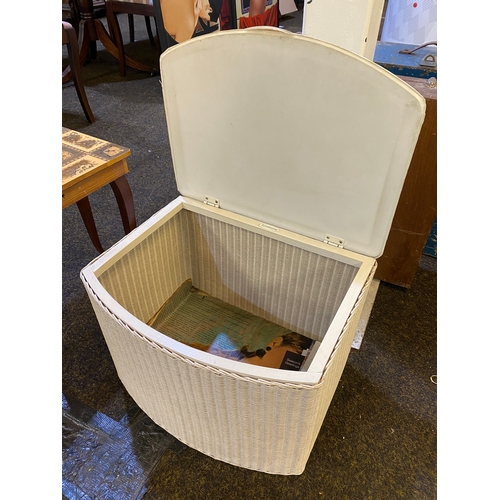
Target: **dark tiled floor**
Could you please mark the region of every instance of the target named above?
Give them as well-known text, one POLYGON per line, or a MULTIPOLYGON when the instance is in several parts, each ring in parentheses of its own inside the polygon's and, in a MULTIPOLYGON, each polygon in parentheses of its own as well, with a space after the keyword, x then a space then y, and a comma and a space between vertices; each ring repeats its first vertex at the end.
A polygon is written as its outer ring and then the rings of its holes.
MULTIPOLYGON (((63 210, 62 222, 63 244, 62 375, 63 499, 161 500, 166 499, 369 499, 433 499, 437 498, 436 441, 436 386, 430 378, 437 373, 436 332, 436 312, 437 260, 424 255, 412 286, 407 290, 385 283, 380 284, 361 349, 352 351, 304 473, 300 476, 274 476, 246 470, 217 461, 185 446, 153 423, 127 394, 120 382, 79 276, 79 271, 97 255, 86 234, 76 206, 63 210)), ((86 122, 72 86, 63 86, 63 125, 131 148, 129 182, 134 193, 137 220, 140 224, 177 196, 166 129, 159 77, 130 70, 125 78, 119 78, 117 61, 103 50, 99 50, 97 59, 84 68, 87 93, 97 121, 91 125, 86 122)), ((103 245, 106 249, 124 235, 112 191, 104 189, 90 196, 103 245)), ((140 41, 130 49, 142 57, 155 56, 138 21, 135 28, 140 41)), ((300 13, 282 19, 281 24, 292 32, 301 26, 300 13)))

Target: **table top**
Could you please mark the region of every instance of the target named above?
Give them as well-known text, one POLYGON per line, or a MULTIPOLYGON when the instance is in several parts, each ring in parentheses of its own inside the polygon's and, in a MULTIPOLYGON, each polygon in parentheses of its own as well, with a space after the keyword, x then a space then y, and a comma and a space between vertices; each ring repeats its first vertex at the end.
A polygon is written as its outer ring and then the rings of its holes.
POLYGON ((107 168, 130 155, 130 149, 69 129, 62 127, 62 184, 63 190, 86 178, 91 176, 107 168))

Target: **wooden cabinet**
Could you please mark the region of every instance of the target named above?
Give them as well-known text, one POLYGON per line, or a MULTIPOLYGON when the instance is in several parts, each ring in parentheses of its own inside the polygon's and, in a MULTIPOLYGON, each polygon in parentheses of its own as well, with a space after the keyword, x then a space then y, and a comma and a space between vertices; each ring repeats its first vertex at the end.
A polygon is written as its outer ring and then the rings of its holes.
POLYGON ((430 88, 425 79, 401 76, 399 77, 409 84, 425 97, 427 105, 426 115, 403 188, 383 255, 378 260, 378 268, 374 278, 406 288, 410 287, 437 214, 437 88, 430 88))

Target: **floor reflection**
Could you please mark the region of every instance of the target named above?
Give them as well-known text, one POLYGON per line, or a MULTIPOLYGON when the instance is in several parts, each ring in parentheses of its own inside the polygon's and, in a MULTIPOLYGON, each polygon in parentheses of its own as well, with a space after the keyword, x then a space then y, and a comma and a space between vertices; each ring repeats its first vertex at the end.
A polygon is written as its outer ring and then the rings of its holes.
POLYGON ((90 500, 97 499, 118 500, 132 500, 141 499, 146 491, 145 484, 148 477, 158 460, 175 439, 158 426, 137 407, 117 421, 102 413, 91 409, 81 403, 71 400, 63 395, 62 415, 63 433, 63 495, 69 500, 90 500))

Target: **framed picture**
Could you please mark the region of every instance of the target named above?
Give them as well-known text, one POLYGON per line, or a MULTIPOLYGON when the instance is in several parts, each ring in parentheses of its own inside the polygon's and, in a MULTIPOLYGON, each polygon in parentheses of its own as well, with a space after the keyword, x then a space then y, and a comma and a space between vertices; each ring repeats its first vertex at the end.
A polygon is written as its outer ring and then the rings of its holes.
POLYGON ((155 8, 159 39, 162 51, 174 45, 198 36, 219 30, 223 30, 265 25, 278 27, 279 9, 278 0, 153 0, 155 8))
POLYGON ((220 29, 220 17, 222 8, 223 0, 154 0, 158 31, 162 51, 174 45, 198 36, 216 31, 220 29))

